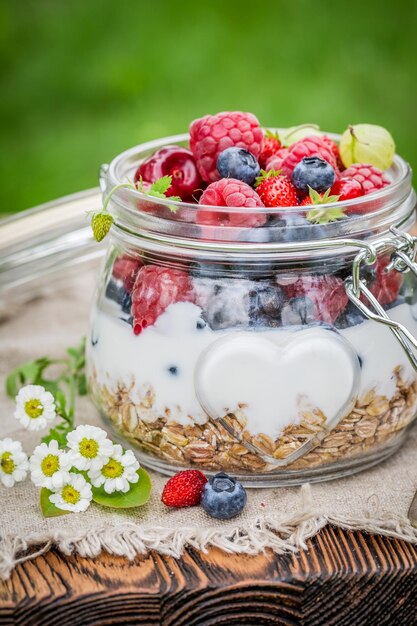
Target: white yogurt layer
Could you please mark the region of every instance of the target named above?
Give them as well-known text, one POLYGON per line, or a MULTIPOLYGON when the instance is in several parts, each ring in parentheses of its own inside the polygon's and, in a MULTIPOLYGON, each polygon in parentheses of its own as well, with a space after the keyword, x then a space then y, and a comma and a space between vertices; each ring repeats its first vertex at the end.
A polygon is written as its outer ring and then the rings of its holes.
MULTIPOLYGON (((129 396, 138 405, 150 386, 156 397, 147 419, 165 415, 168 408, 171 419, 182 424, 206 422, 207 415, 202 405, 215 417, 237 409, 243 403, 249 431, 277 437, 286 425, 298 422, 302 409, 319 408, 332 423, 346 413, 351 400, 372 389, 390 399, 396 391, 395 367, 402 366, 402 379, 412 383, 415 373, 404 351, 388 327, 370 321, 336 332, 316 326, 246 331, 212 330, 202 321, 200 308, 193 303, 177 303, 170 306, 157 320, 155 324, 135 336, 129 323, 103 312, 96 312, 91 331, 95 345, 89 347, 89 369, 95 368, 99 384, 104 384, 114 390, 121 381, 127 388, 133 383, 129 396), (360 357, 361 368, 355 353, 360 357)), ((402 304, 388 311, 391 317, 405 325, 413 334, 417 334, 417 321, 413 319, 409 305, 402 304)))

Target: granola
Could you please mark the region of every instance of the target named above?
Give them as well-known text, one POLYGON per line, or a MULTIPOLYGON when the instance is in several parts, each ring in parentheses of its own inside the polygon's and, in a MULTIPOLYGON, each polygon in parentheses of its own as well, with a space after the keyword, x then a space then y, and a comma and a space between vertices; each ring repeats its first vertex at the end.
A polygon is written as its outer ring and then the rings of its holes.
POLYGON ((180 424, 172 420, 168 408, 163 416, 157 414, 153 408, 155 398, 152 388, 148 389, 140 404, 134 404, 129 395, 130 388, 119 383, 114 391, 100 384, 94 371, 89 379, 92 397, 103 413, 107 415, 119 432, 140 448, 173 464, 193 466, 209 470, 223 469, 259 473, 271 471, 273 467, 254 450, 257 449, 281 461, 300 448, 307 438, 315 435, 324 437, 316 447, 300 458, 286 465, 286 469, 307 469, 361 455, 385 444, 396 437, 413 419, 417 410, 417 379, 410 383, 402 380, 400 366, 394 372, 396 383, 396 393, 389 399, 371 390, 357 400, 349 414, 343 418, 333 430, 325 434, 326 417, 320 410, 304 411, 299 423, 288 425, 276 440, 263 433, 253 435, 246 428, 247 421, 243 407, 226 417, 228 425, 238 436, 240 441, 230 434, 221 424, 209 420, 203 424, 191 423, 187 425, 180 424))

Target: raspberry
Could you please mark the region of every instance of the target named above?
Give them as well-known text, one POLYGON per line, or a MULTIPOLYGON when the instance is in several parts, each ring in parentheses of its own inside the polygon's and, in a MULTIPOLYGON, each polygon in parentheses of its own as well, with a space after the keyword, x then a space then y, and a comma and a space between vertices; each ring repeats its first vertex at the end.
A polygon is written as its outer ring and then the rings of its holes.
POLYGON ((343 172, 343 178, 353 178, 361 183, 364 190, 365 194, 369 194, 390 184, 390 180, 381 170, 374 166, 365 164, 353 164, 343 172))
POLYGON ((182 302, 193 301, 194 297, 192 282, 190 277, 185 271, 152 265, 142 266, 137 275, 132 294, 132 307, 133 325, 134 333, 137 335, 148 326, 153 325, 158 317, 166 310, 169 305, 178 302, 182 302))
POLYGON ((338 144, 329 137, 325 135, 321 137, 323 140, 330 149, 336 161, 339 171, 343 171, 345 168, 342 162, 341 158, 338 144))
POLYGON ((314 319, 323 321, 332 324, 344 310, 347 306, 348 300, 344 285, 343 280, 331 275, 308 275, 306 276, 301 276, 293 283, 284 287, 284 289, 288 298, 295 298, 305 296, 313 303, 314 309, 314 319))
POLYGON ((311 135, 296 142, 288 148, 288 152, 282 162, 281 168, 284 175, 291 179, 292 173, 295 167, 304 157, 319 156, 330 164, 338 175, 338 169, 336 159, 331 148, 330 148, 327 140, 320 136, 311 135))
POLYGON ((271 156, 267 161, 264 169, 267 171, 273 170, 276 171, 280 171, 282 167, 283 160, 288 154, 288 148, 282 148, 277 151, 275 155, 271 156))
POLYGON ((207 182, 213 182, 219 180, 220 176, 217 170, 217 159, 220 153, 231 146, 245 148, 257 158, 259 154, 264 135, 257 119, 253 114, 240 112, 224 112, 213 116, 208 115, 192 122, 190 126, 190 147, 195 157, 198 169, 203 180, 207 182))
MULTIPOLYGON (((209 185, 203 193, 198 204, 205 205, 227 207, 243 207, 247 208, 260 207, 264 206, 259 196, 250 186, 243 182, 232 178, 224 178, 209 185)), ((196 220, 198 224, 213 225, 223 225, 253 227, 261 226, 266 222, 266 215, 248 211, 242 212, 218 212, 207 210, 202 208, 198 210, 196 220)))
POLYGON ((131 294, 137 273, 139 269, 143 264, 141 260, 127 255, 121 255, 115 259, 112 271, 113 277, 122 281, 125 289, 129 293, 131 294))
POLYGON ((384 257, 378 259, 375 265, 376 273, 375 279, 369 288, 371 292, 382 305, 386 305, 389 304, 397 299, 402 283, 402 274, 393 269, 388 272, 383 271, 390 261, 390 256, 384 257))
POLYGON ((182 471, 171 477, 166 483, 162 493, 161 500, 167 506, 177 508, 195 506, 199 504, 205 484, 207 483, 207 479, 201 471, 192 469, 182 471))

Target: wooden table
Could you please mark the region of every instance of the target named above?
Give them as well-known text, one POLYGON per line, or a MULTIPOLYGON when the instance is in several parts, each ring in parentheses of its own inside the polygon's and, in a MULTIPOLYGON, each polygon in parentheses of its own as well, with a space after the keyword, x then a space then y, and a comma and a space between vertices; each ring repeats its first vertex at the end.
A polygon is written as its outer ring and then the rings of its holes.
POLYGON ((263 625, 298 626, 412 626, 417 623, 417 548, 405 542, 327 527, 309 542, 309 550, 295 555, 274 556, 271 552, 253 557, 228 554, 213 548, 206 555, 189 548, 180 560, 151 553, 132 562, 105 554, 94 560, 74 556, 64 557, 54 550, 17 567, 9 581, 0 584, 0 626, 15 624, 21 626, 102 626, 106 625, 175 626, 259 626, 263 625))

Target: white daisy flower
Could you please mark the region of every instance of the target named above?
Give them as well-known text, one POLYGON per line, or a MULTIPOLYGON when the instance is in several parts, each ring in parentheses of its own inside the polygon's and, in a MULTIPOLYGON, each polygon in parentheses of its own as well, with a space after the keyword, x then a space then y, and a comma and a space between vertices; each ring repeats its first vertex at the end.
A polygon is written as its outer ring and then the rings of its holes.
POLYGON ((90 505, 92 498, 92 490, 91 486, 81 474, 70 473, 68 478, 60 488, 55 491, 49 498, 50 502, 54 504, 57 508, 74 512, 84 512, 90 505))
POLYGON ((52 422, 56 416, 54 396, 39 385, 28 385, 20 389, 16 399, 16 409, 14 415, 27 430, 36 431, 46 428, 50 422, 52 422))
POLYGON ((103 485, 106 493, 110 494, 115 491, 128 492, 132 483, 138 482, 139 478, 137 471, 140 467, 139 463, 131 450, 123 451, 122 445, 115 444, 108 462, 99 469, 92 469, 87 472, 93 486, 98 487, 103 485))
POLYGON ((100 428, 88 425, 81 425, 67 435, 67 442, 73 466, 80 470, 98 470, 108 461, 113 450, 113 444, 107 437, 107 433, 100 428))
POLYGON ((51 490, 59 489, 69 478, 69 472, 72 466, 70 455, 59 448, 57 440, 53 440, 48 444, 42 443, 35 448, 30 460, 31 480, 38 487, 44 487, 51 490))
POLYGON ((29 468, 28 457, 22 449, 22 444, 9 438, 6 438, 0 441, 0 479, 4 486, 11 487, 17 482, 25 480, 29 468))

